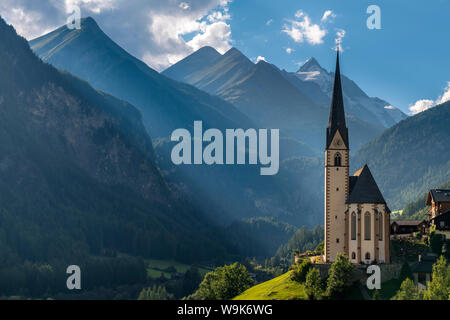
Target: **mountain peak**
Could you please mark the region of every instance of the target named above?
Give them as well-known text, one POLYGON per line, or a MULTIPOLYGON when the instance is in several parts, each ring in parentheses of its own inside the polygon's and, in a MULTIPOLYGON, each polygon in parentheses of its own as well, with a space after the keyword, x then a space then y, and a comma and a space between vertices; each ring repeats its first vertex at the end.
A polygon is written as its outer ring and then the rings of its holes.
POLYGON ((322 69, 322 68, 317 60, 313 57, 311 57, 302 65, 298 71, 299 72, 304 72, 314 70, 322 69))
POLYGON ((237 48, 233 47, 227 51, 223 56, 225 57, 226 56, 241 57, 245 57, 247 60, 247 58, 241 51, 240 52, 237 48))
POLYGON ((81 26, 82 30, 87 30, 96 31, 101 30, 99 26, 95 20, 91 17, 81 18, 81 26))
POLYGON ((227 61, 231 62, 231 61, 247 65, 248 66, 253 65, 253 61, 252 63, 251 60, 240 51, 236 48, 233 47, 224 54, 223 57, 227 61))
POLYGON ((216 54, 220 55, 220 53, 214 48, 210 46, 205 46, 203 47, 202 47, 195 52, 198 53, 203 53, 212 54, 216 54))

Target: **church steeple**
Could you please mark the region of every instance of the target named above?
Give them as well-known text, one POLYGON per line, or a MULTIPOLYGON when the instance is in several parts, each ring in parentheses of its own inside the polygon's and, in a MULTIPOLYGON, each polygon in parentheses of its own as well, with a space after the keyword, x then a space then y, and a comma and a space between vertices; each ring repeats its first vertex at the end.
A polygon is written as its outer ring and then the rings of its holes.
POLYGON ((346 147, 349 148, 348 137, 348 130, 346 126, 344 107, 342 89, 340 72, 339 57, 339 53, 340 49, 338 44, 335 76, 334 85, 331 104, 329 121, 329 125, 327 129, 327 141, 326 148, 328 149, 337 131, 339 131, 340 134, 346 147))

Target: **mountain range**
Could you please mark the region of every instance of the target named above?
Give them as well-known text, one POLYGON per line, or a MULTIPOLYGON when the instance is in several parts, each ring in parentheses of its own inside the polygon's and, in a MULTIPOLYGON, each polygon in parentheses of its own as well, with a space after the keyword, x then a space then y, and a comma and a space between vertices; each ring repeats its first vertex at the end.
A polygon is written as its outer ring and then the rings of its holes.
MULTIPOLYGON (((210 47, 202 48, 160 74, 130 55, 111 40, 91 18, 83 19, 81 30, 71 30, 63 27, 30 42, 32 49, 46 62, 86 80, 95 87, 134 104, 142 114, 143 123, 153 139, 155 161, 164 181, 180 197, 185 196, 216 222, 228 223, 237 219, 261 216, 273 217, 297 225, 314 225, 322 222, 323 164, 318 155, 323 146, 333 74, 323 69, 315 59, 311 58, 296 72, 288 72, 264 61, 255 64, 234 47, 222 55, 210 47), (259 177, 257 167, 175 167, 168 157, 172 144, 168 138, 172 130, 179 127, 191 128, 194 120, 203 120, 206 127, 226 128, 279 127, 282 137, 280 173, 273 177, 259 177)), ((447 137, 444 123, 448 120, 446 104, 410 118, 384 100, 370 97, 346 76, 342 76, 344 95, 351 146, 355 151, 350 162, 355 169, 368 163, 391 209, 399 209, 425 191, 448 180, 448 156, 441 144, 447 137), (431 146, 440 151, 439 156, 430 158, 425 150, 431 146)))
POLYGON ((31 50, 26 40, 18 36, 13 28, 0 19, 0 99, 0 252, 3 268, 25 261, 76 260, 89 254, 100 255, 113 251, 146 257, 155 257, 184 260, 207 259, 227 252, 220 237, 207 218, 180 194, 172 191, 158 169, 151 140, 142 123, 142 116, 136 108, 124 101, 94 89, 86 82, 42 62, 31 50), (208 247, 201 246, 207 240, 208 247))
MULTIPOLYGON (((278 128, 287 135, 304 142, 317 152, 323 151, 324 131, 328 118, 334 74, 325 71, 313 57, 309 60, 295 73, 290 73, 264 61, 260 61, 255 64, 237 49, 233 48, 222 55, 210 47, 205 46, 161 73, 178 81, 191 84, 210 93, 218 96, 231 103, 259 125, 278 128)), ((352 81, 343 75, 344 101, 346 103, 347 119, 352 145, 352 150, 357 150, 361 145, 378 135, 382 130, 391 126, 407 117, 402 112, 381 99, 369 97, 352 81)))
POLYGON ((450 150, 447 145, 450 138, 449 124, 450 120, 450 102, 447 102, 405 119, 362 147, 354 156, 351 163, 355 169, 364 164, 369 164, 379 186, 392 210, 398 210, 414 200, 430 189, 435 188, 450 180, 450 150))
MULTIPOLYGON (((141 111, 144 124, 153 139, 157 163, 165 179, 173 189, 188 195, 189 199, 213 218, 215 222, 228 223, 236 219, 260 216, 272 216, 296 225, 314 225, 321 222, 321 214, 306 199, 316 199, 320 202, 322 197, 310 188, 310 184, 306 180, 290 181, 291 174, 287 173, 279 176, 259 176, 259 166, 174 166, 170 159, 171 149, 174 145, 168 138, 175 129, 182 128, 192 130, 194 120, 202 120, 204 129, 215 128, 222 130, 229 128, 258 128, 257 124, 234 105, 191 85, 176 81, 158 73, 139 60, 129 54, 106 35, 91 17, 81 20, 81 30, 71 30, 64 26, 37 39, 30 41, 31 48, 44 61, 86 80, 95 88, 109 93, 134 105, 141 111), (298 200, 304 200, 305 206, 298 208, 298 200), (299 187, 293 191, 292 185, 299 187)), ((310 158, 316 155, 307 144, 289 135, 285 132, 281 132, 280 148, 281 161, 292 158, 301 158, 302 163, 310 161, 309 172, 300 171, 299 174, 310 175, 312 165, 316 173, 321 171, 315 160, 310 158)), ((301 100, 305 97, 292 87, 288 89, 301 100)), ((317 126, 322 132, 325 126, 317 126)), ((322 182, 318 181, 317 188, 321 187, 322 182)))

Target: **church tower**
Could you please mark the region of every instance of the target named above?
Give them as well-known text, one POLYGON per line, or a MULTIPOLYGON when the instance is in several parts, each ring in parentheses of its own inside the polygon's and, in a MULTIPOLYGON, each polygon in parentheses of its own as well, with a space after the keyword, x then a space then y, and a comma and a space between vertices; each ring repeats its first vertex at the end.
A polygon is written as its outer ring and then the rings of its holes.
POLYGON ((333 262, 338 253, 347 253, 346 243, 349 242, 344 238, 348 237, 346 218, 346 213, 347 207, 346 202, 349 195, 349 145, 348 130, 346 126, 339 62, 339 49, 338 47, 334 85, 330 110, 329 123, 326 133, 325 164, 325 245, 325 262, 333 262))

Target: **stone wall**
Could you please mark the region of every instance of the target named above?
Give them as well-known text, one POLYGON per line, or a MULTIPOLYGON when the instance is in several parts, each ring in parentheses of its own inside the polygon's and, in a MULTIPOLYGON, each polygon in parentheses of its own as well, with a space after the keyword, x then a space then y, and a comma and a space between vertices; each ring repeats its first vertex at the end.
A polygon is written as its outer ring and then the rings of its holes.
MULTIPOLYGON (((400 264, 380 264, 379 266, 381 270, 381 283, 394 279, 399 277, 402 265, 400 264)), ((368 266, 364 265, 355 265, 355 270, 352 276, 352 282, 357 281, 365 285, 368 277, 367 270, 366 272, 368 266)), ((314 267, 319 270, 320 275, 322 279, 325 279, 332 264, 313 264, 314 267)))

